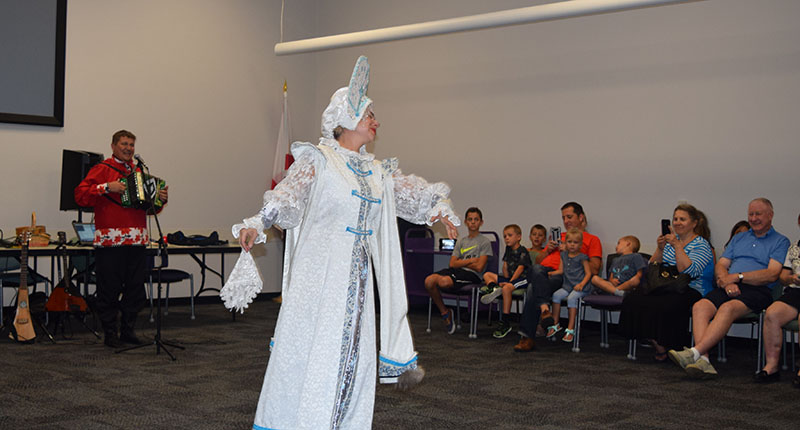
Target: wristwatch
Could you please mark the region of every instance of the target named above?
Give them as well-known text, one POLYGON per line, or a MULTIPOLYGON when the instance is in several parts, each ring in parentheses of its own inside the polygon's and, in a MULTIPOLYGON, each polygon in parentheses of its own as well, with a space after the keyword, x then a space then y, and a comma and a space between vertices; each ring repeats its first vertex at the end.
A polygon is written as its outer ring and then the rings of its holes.
POLYGON ((744 277, 743 273, 740 272, 739 274, 738 272, 738 276, 739 282, 742 282, 744 278, 744 277))

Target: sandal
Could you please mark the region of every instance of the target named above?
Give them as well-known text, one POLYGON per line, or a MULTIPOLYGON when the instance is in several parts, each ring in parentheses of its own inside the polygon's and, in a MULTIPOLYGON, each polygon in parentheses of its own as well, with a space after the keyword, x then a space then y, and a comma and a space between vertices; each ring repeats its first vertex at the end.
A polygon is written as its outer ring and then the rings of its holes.
POLYGON ((575 331, 572 329, 567 329, 565 330, 565 334, 562 338, 562 341, 570 343, 574 341, 574 335, 575 331))
POLYGON ((547 339, 552 339, 556 334, 562 330, 562 326, 561 328, 559 324, 556 324, 549 326, 548 329, 546 336, 547 339))

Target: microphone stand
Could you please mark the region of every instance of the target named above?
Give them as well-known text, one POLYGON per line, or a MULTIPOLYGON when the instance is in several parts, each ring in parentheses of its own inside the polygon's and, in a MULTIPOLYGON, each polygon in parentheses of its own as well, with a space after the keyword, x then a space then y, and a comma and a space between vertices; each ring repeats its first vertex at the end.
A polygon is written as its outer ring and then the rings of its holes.
MULTIPOLYGON (((163 263, 168 256, 167 249, 167 244, 161 228, 156 211, 154 200, 157 190, 152 196, 145 192, 145 199, 149 203, 152 214, 155 219, 159 236, 158 245, 158 250, 156 256, 159 257, 159 264, 155 267, 157 274, 157 310, 155 319, 156 325, 156 332, 152 343, 144 343, 116 350, 115 353, 119 353, 152 345, 156 345, 156 354, 158 355, 162 349, 170 357, 172 361, 176 361, 176 357, 172 355, 166 346, 185 350, 185 347, 163 341, 161 337, 161 305, 162 289, 161 272, 164 265, 163 263)), ((137 158, 140 169, 150 177, 149 169, 141 160, 137 158)))

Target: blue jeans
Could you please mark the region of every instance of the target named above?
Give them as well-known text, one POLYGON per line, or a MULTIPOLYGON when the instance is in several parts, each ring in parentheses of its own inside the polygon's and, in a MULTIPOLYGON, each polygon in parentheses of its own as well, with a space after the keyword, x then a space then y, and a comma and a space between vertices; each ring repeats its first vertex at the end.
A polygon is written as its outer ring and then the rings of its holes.
POLYGON ((552 296, 552 303, 559 303, 566 299, 568 308, 577 308, 579 300, 584 297, 589 293, 586 291, 579 291, 573 290, 568 292, 563 288, 559 288, 552 296))

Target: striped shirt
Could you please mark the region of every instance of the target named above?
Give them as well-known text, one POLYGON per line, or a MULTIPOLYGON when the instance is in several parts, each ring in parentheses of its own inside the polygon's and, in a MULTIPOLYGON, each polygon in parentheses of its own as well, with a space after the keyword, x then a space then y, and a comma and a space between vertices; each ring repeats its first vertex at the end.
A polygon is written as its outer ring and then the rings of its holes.
MULTIPOLYGON (((713 270, 711 279, 706 279, 702 276, 707 265, 711 264, 713 266, 714 262, 713 253, 710 245, 707 240, 700 236, 697 236, 683 248, 685 252, 691 261, 691 265, 681 272, 688 274, 692 279, 689 284, 689 286, 704 295, 713 288, 713 270)), ((668 242, 664 247, 662 254, 662 263, 669 265, 677 265, 675 254, 675 250, 668 242)))

